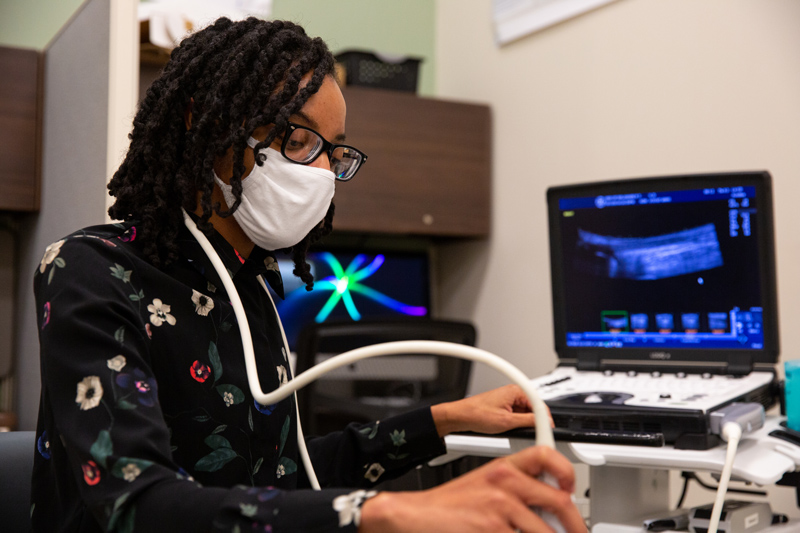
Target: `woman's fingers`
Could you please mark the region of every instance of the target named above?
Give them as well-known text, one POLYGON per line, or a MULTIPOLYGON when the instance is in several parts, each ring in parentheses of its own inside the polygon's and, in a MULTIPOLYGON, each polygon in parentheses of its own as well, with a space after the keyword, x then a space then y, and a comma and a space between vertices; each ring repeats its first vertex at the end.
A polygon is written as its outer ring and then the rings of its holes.
POLYGON ((523 531, 549 531, 541 528, 544 523, 538 515, 531 516, 530 507, 535 507, 553 513, 565 527, 568 532, 586 532, 585 524, 572 498, 572 489, 574 485, 574 477, 571 464, 561 455, 549 448, 531 448, 507 458, 490 464, 491 468, 486 474, 488 482, 510 495, 519 504, 514 506, 515 512, 509 517, 517 528, 523 531), (555 487, 541 480, 544 475, 554 477, 561 488, 555 487))
POLYGON ((541 509, 555 515, 564 526, 567 533, 586 533, 586 527, 571 497, 574 481, 572 465, 556 451, 549 448, 534 447, 505 458, 498 459, 436 488, 416 493, 382 493, 366 502, 362 510, 361 532, 399 533, 409 531, 436 531, 442 533, 467 533, 500 532, 551 533, 552 529, 533 509, 541 509), (556 478, 558 487, 554 487, 540 480, 539 476, 546 473, 556 478))
POLYGON ((542 446, 534 446, 505 458, 523 472, 534 477, 547 473, 557 480, 559 489, 572 493, 574 490, 575 479, 573 465, 561 454, 554 449, 542 446))

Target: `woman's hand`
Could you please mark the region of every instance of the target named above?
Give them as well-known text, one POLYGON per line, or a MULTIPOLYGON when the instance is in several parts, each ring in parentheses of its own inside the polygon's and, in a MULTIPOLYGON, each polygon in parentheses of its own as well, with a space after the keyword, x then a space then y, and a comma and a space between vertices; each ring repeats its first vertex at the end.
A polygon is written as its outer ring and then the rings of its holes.
POLYGON ((457 401, 434 405, 431 409, 434 421, 440 437, 459 431, 472 431, 481 433, 494 434, 522 427, 532 427, 534 423, 534 417, 529 400, 521 388, 516 385, 509 385, 457 401))
POLYGON ((536 507, 552 513, 559 519, 567 533, 586 533, 586 526, 571 497, 574 487, 574 470, 568 460, 554 450, 546 447, 532 447, 516 454, 496 460, 433 489, 417 492, 383 492, 363 504, 359 532, 399 533, 404 532, 471 533, 534 532, 551 533, 552 529, 530 508, 536 507), (545 471, 558 480, 559 488, 554 488, 535 478, 545 471))

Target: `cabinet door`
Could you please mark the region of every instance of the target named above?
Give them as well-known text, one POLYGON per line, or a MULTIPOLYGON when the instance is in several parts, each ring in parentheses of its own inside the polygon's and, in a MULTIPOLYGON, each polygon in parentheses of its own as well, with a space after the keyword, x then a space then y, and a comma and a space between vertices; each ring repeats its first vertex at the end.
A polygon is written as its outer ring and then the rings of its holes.
POLYGON ((337 183, 335 199, 336 211, 334 226, 338 231, 444 236, 483 237, 489 234, 491 194, 491 116, 488 106, 453 102, 419 97, 409 93, 347 86, 343 91, 347 104, 346 142, 366 152, 368 160, 350 183, 337 183))
POLYGON ((23 211, 34 211, 39 209, 39 183, 40 167, 39 144, 40 140, 41 104, 39 79, 41 55, 38 51, 5 47, 0 47, 0 210, 23 211))

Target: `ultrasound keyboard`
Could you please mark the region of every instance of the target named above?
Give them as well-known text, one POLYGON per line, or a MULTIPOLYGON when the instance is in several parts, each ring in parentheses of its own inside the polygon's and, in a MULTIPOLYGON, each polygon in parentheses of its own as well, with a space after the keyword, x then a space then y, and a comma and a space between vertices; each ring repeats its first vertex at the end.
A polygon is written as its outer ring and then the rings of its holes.
POLYGON ((752 391, 768 386, 775 379, 772 372, 752 372, 743 376, 677 373, 608 371, 602 372, 579 371, 574 367, 564 366, 532 381, 544 402, 588 407, 617 406, 709 411, 735 400, 752 391))

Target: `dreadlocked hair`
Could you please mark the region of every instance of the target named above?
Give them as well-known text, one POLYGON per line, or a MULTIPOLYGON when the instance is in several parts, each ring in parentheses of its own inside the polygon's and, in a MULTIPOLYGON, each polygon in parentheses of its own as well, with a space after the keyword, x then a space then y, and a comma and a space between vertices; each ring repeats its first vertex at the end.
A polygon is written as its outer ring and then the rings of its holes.
MULTIPOLYGON (((214 211, 221 217, 230 216, 240 205, 245 166, 243 159, 245 149, 252 149, 258 165, 264 164, 257 150, 270 144, 286 130, 289 117, 299 111, 333 71, 334 58, 321 38, 310 38, 301 26, 285 21, 264 21, 253 17, 237 22, 224 18, 185 39, 172 53, 160 76, 152 83, 135 116, 127 155, 107 187, 116 200, 108 212, 114 220, 137 220, 137 236, 149 261, 159 267, 168 265, 178 259, 176 237, 183 224, 182 207, 191 213, 198 206, 203 210, 197 226, 207 234, 213 229, 208 221, 214 211), (233 154, 233 173, 230 182, 236 202, 226 210, 210 200, 214 185, 213 163, 231 149, 233 154), (256 128, 272 125, 266 139, 254 148, 248 147, 246 142, 256 128), (300 89, 301 78, 311 72, 309 82, 300 89), (186 110, 191 112, 191 127, 186 127, 186 110)), ((306 257, 309 246, 331 232, 334 208, 332 203, 323 221, 298 244, 282 251, 291 255, 295 265, 294 271, 311 291, 314 283, 306 257)))

